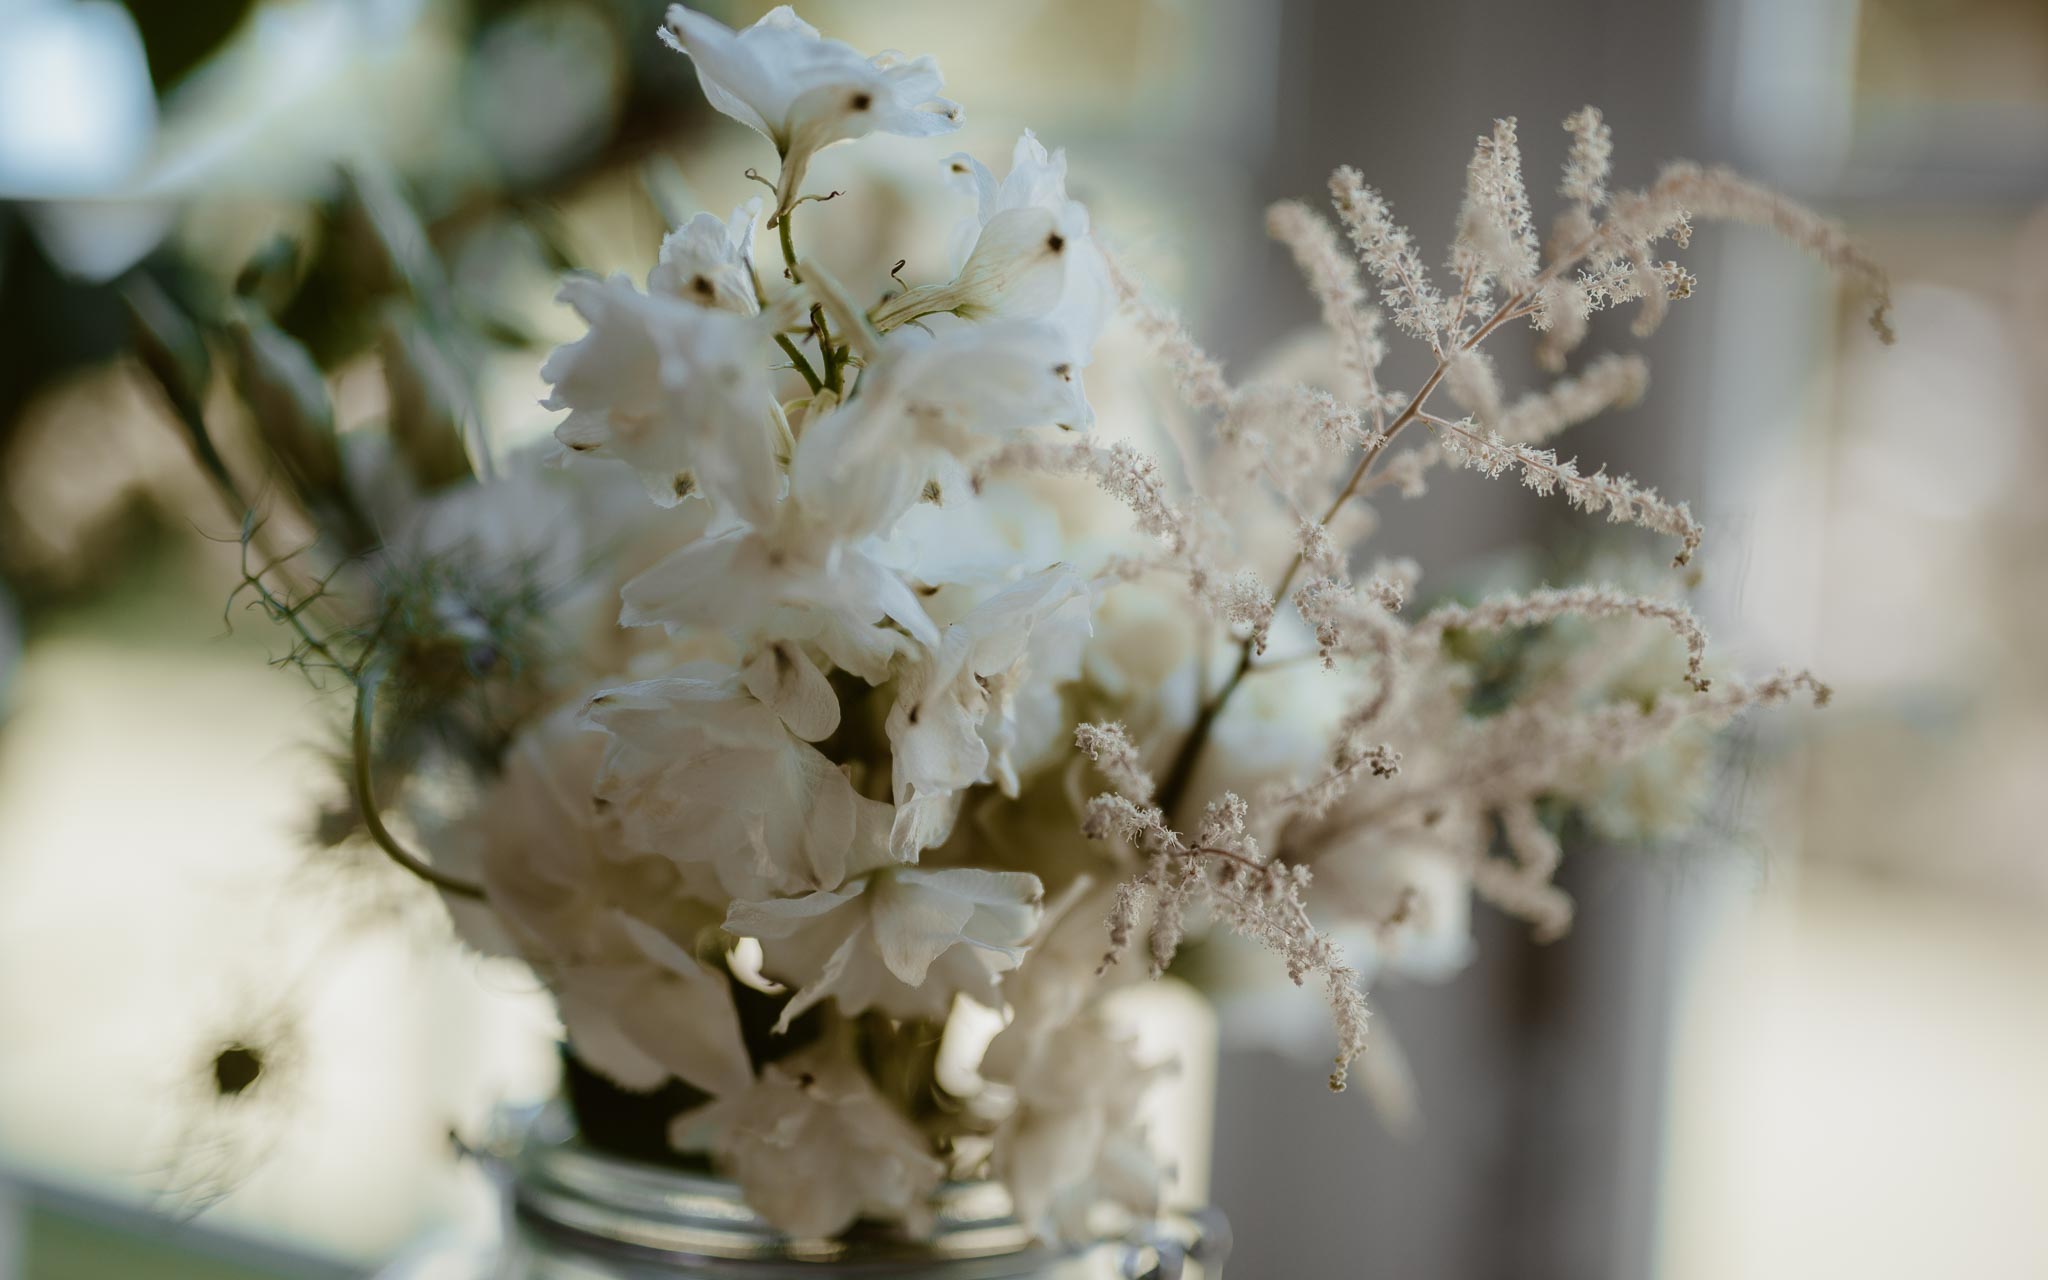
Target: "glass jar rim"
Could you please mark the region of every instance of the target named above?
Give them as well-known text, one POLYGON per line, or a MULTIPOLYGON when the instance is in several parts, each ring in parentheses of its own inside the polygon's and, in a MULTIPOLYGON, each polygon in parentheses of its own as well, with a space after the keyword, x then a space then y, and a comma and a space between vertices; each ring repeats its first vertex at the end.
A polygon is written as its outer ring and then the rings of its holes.
POLYGON ((568 1247, 632 1259, 739 1268, 752 1264, 832 1264, 839 1274, 926 1275, 954 1280, 1029 1275, 1074 1254, 1043 1245, 1015 1215, 1007 1189, 992 1181, 961 1181, 942 1184, 932 1199, 933 1227, 928 1236, 915 1239, 877 1228, 858 1227, 844 1239, 808 1240, 786 1236, 747 1206, 736 1183, 710 1174, 648 1164, 594 1150, 579 1142, 565 1111, 552 1106, 526 1118, 508 1154, 513 1209, 523 1226, 568 1247))

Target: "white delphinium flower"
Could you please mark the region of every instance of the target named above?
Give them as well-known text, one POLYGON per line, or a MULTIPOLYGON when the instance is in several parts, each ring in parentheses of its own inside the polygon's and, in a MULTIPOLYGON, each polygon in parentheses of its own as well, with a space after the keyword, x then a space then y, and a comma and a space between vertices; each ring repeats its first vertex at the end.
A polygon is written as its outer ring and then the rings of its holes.
POLYGON ((877 327, 886 330, 922 315, 948 312, 966 319, 1009 318, 1041 320, 1061 333, 1068 356, 1077 367, 1085 365, 1107 319, 1114 298, 1107 263, 1091 237, 1086 207, 1067 196, 1065 152, 1049 153, 1028 129, 1015 145, 1010 173, 999 182, 978 160, 963 154, 949 160, 952 171, 977 196, 977 214, 963 223, 953 280, 910 290, 885 304, 874 316, 877 327))
POLYGON ((900 560, 881 541, 904 512, 937 487, 965 495, 972 489, 955 459, 1021 428, 1054 422, 1074 407, 1050 333, 1032 325, 974 327, 934 340, 912 334, 888 340, 855 401, 807 417, 793 458, 790 495, 764 516, 684 547, 625 586, 623 621, 630 625, 716 626, 747 647, 772 634, 815 642, 836 665, 879 683, 907 639, 928 647, 938 644, 938 631, 891 562, 900 560))
POLYGON ((998 480, 984 483, 980 488, 949 486, 934 480, 925 498, 900 517, 886 542, 885 558, 911 581, 929 585, 995 586, 1014 580, 1019 571, 1034 572, 1060 561, 1069 548, 1058 514, 1038 494, 1021 485, 998 480))
POLYGON ((1057 686, 1078 674, 1080 653, 1089 633, 1089 593, 1086 584, 1069 570, 1056 565, 995 594, 948 627, 938 645, 903 671, 886 727, 893 751, 892 779, 897 809, 890 843, 905 860, 944 840, 951 829, 962 789, 984 782, 996 781, 1007 796, 1018 794, 1015 752, 1025 732, 1057 720, 1057 686))
POLYGON ((777 215, 792 208, 811 157, 823 147, 879 132, 921 138, 957 130, 962 118, 960 105, 938 96, 944 80, 931 56, 907 60, 893 50, 866 57, 846 43, 824 37, 786 6, 778 6, 752 25, 737 32, 714 19, 678 4, 669 8, 662 36, 691 58, 706 97, 717 110, 765 135, 775 146, 783 164, 777 190, 777 215))
MULTIPOLYGON (((885 456, 846 474, 845 484, 807 486, 776 505, 758 522, 730 526, 678 549, 624 585, 621 621, 628 626, 666 624, 672 632, 715 627, 747 650, 778 638, 813 643, 836 665, 876 684, 887 678, 892 659, 912 644, 934 645, 940 634, 913 592, 886 560, 881 536, 900 491, 916 492, 907 470, 885 456)), ((818 423, 812 423, 798 449, 799 460, 824 446, 818 423)))
POLYGON ((676 1118, 670 1129, 671 1144, 686 1150, 708 1147, 743 1189, 748 1206, 788 1235, 809 1239, 833 1237, 864 1215, 918 1225, 929 1216, 928 1200, 944 1174, 944 1165, 931 1155, 928 1138, 874 1087, 844 1038, 834 1037, 765 1066, 753 1087, 676 1118))
POLYGON ((582 1061, 628 1089, 653 1089, 673 1075, 715 1095, 733 1091, 752 1077, 726 975, 702 964, 673 940, 717 924, 716 911, 683 895, 674 865, 634 850, 623 840, 617 815, 599 805, 592 789, 607 744, 604 735, 578 727, 574 702, 526 729, 515 742, 487 796, 463 820, 439 834, 435 847, 445 863, 482 883, 491 917, 450 900, 457 925, 472 943, 490 951, 510 950, 533 964, 554 992, 571 1046, 582 1061))
POLYGON ((791 467, 793 493, 812 507, 838 512, 847 533, 888 530, 915 502, 971 489, 967 467, 976 456, 1032 427, 1058 426, 1085 431, 1093 418, 1060 334, 1046 326, 1027 322, 953 326, 937 337, 915 332, 893 333, 878 344, 855 399, 807 423, 791 467))
POLYGON ((888 806, 858 795, 844 772, 801 736, 826 737, 838 723, 837 705, 799 646, 786 642, 742 671, 695 663, 670 676, 611 689, 591 701, 586 716, 609 736, 595 790, 619 816, 624 839, 632 848, 662 855, 686 869, 710 867, 727 893, 745 896, 835 888, 887 859, 888 806), (749 691, 756 688, 774 697, 774 706, 749 691))
POLYGON ((622 460, 639 475, 656 503, 670 507, 699 490, 741 518, 766 518, 780 489, 774 403, 768 365, 774 317, 738 316, 662 294, 643 294, 625 276, 572 278, 559 293, 591 325, 588 335, 551 353, 540 373, 554 388, 543 406, 571 411, 554 433, 569 450, 622 460))
POLYGON ((724 924, 728 931, 762 941, 766 972, 802 986, 783 1008, 778 1030, 829 995, 846 1016, 874 1007, 894 1017, 943 1019, 959 993, 991 1007, 999 1006, 996 976, 1018 966, 1039 923, 1043 890, 1036 875, 961 868, 938 870, 900 867, 878 871, 842 888, 795 897, 733 902, 724 924))
POLYGON ((878 449, 938 450, 967 457, 1028 427, 1055 426, 1080 432, 1091 427, 1094 416, 1068 357, 1068 335, 1042 322, 1009 321, 947 326, 936 335, 901 331, 885 337, 863 379, 862 396, 839 410, 830 429, 838 448, 861 456, 878 449))
POLYGON ((658 261, 648 279, 648 293, 667 295, 706 306, 751 315, 760 311, 752 262, 752 245, 763 207, 758 196, 737 207, 729 219, 722 222, 714 215, 701 212, 662 240, 658 261))

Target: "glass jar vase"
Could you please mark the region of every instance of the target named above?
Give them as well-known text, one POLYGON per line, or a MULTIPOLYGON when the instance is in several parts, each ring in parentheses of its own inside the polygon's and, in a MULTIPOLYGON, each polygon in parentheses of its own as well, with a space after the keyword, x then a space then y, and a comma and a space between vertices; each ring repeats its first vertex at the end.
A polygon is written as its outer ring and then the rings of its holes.
MULTIPOLYGON (((677 1099, 655 1099, 651 1108, 590 1092, 610 1087, 565 1059, 565 1096, 548 1106, 502 1110, 476 1158, 499 1185, 503 1220, 490 1242, 424 1251, 382 1273, 380 1280, 836 1280, 1218 1280, 1231 1238, 1222 1215, 1213 1210, 1171 1214, 1085 1246, 1057 1250, 1038 1243, 1011 1215, 1007 1191, 991 1182, 949 1183, 935 1196, 930 1238, 916 1241, 858 1227, 841 1242, 788 1239, 748 1209, 734 1183, 655 1160, 665 1143, 632 1145, 635 1133, 661 1135, 677 1099), (577 1139, 573 1110, 592 1137, 588 1144, 577 1139)), ((1217 1034, 1214 1012, 1194 990, 1168 978, 1115 992, 1103 1006, 1120 1033, 1132 1037, 1145 1061, 1177 1063, 1144 1097, 1139 1118, 1162 1165, 1173 1171, 1164 1192, 1169 1203, 1199 1203, 1207 1198, 1217 1034)))
POLYGON ((992 1182, 957 1182, 942 1187, 933 1200, 934 1227, 928 1238, 915 1240, 858 1227, 842 1240, 795 1240, 778 1232, 746 1206, 736 1185, 712 1176, 618 1158, 578 1144, 560 1113, 546 1113, 519 1127, 519 1137, 484 1156, 504 1186, 507 1207, 502 1242, 459 1258, 447 1251, 417 1257, 385 1272, 383 1280, 441 1280, 446 1277, 504 1280, 924 1280, 1218 1280, 1230 1244, 1227 1223, 1214 1209, 1143 1222, 1125 1236, 1070 1248, 1042 1245, 1011 1215, 1007 1192, 992 1182))

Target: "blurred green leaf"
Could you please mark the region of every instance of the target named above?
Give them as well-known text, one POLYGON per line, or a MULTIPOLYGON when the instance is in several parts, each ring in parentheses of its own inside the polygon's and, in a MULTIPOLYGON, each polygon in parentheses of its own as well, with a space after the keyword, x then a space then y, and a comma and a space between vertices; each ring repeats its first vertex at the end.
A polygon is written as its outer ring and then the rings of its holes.
POLYGON ((348 170, 344 213, 351 230, 360 233, 367 260, 363 265, 374 277, 380 277, 385 291, 402 291, 414 299, 426 313, 445 323, 452 316, 451 292, 447 276, 424 224, 391 175, 366 167, 348 170))
POLYGON ((380 340, 382 363, 389 400, 389 432, 397 450, 423 490, 435 488, 471 478, 472 467, 465 441, 479 423, 472 384, 460 361, 432 331, 396 303, 386 309, 380 340))
POLYGON ((302 276, 301 247, 293 237, 280 234, 268 243, 244 265, 234 281, 234 292, 259 304, 272 315, 281 314, 296 293, 302 276))
POLYGON ((121 285, 121 297, 129 317, 135 353, 167 400, 203 468, 230 496, 236 492, 234 480, 213 442, 204 417, 204 402, 211 375, 211 359, 200 325, 147 274, 135 273, 121 285))
POLYGON ((251 303, 242 303, 227 323, 227 335, 235 353, 236 390, 256 420, 256 430, 304 503, 316 512, 347 502, 342 483, 342 452, 334 434, 334 403, 312 357, 294 336, 271 324, 269 315, 251 303))

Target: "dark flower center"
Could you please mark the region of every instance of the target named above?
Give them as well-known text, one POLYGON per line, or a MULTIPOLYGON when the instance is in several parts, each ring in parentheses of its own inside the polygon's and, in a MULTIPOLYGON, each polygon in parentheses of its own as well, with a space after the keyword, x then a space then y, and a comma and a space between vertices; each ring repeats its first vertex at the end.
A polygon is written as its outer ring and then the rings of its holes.
POLYGON ((222 1049, 215 1057, 212 1064, 213 1079, 217 1095, 223 1098, 239 1097, 257 1082, 265 1068, 261 1051, 247 1045, 235 1044, 222 1049))

